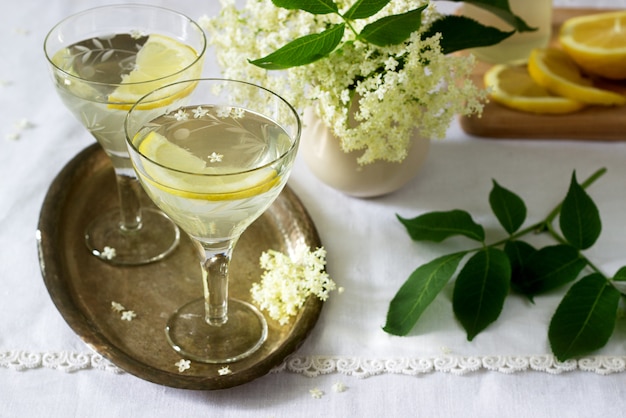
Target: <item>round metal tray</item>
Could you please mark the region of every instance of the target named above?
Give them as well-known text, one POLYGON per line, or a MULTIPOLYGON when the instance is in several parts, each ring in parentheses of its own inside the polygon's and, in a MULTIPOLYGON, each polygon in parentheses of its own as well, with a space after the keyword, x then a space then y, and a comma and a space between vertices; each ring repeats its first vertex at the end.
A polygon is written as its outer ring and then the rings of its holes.
MULTIPOLYGON (((38 228, 38 248, 43 279, 52 300, 67 323, 87 345, 122 369, 138 377, 158 384, 180 388, 213 390, 236 386, 265 375, 299 347, 316 323, 323 304, 318 298, 310 297, 297 316, 283 327, 268 317, 269 335, 261 349, 248 358, 229 365, 231 373, 221 376, 218 370, 224 366, 193 362, 188 370, 180 373, 176 364, 181 358, 167 343, 164 329, 167 318, 179 306, 203 294, 198 253, 188 237, 183 233, 180 246, 164 260, 144 266, 127 267, 111 266, 90 254, 85 244, 83 231, 88 222, 99 213, 116 205, 117 198, 114 175, 110 161, 97 143, 81 152, 66 165, 51 184, 41 210, 38 228), (113 301, 138 314, 132 321, 122 320, 120 314, 112 309, 113 301)), ((260 280, 259 256, 269 249, 290 253, 303 246, 314 248, 321 246, 318 233, 309 215, 296 195, 287 186, 271 207, 247 229, 237 244, 232 260, 230 291, 232 296, 250 302, 250 285, 260 280)), ((152 204, 144 197, 146 206, 152 204)))

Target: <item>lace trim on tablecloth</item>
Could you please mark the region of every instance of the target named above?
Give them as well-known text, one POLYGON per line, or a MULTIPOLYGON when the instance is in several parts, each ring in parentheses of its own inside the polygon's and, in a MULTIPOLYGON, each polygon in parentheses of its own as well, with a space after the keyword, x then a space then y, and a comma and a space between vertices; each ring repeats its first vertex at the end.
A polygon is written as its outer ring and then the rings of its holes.
MULTIPOLYGON (((376 359, 322 356, 294 356, 289 357, 281 364, 273 369, 271 373, 289 372, 302 374, 309 377, 338 373, 359 378, 365 378, 383 374, 418 375, 439 372, 461 375, 482 370, 499 372, 506 374, 528 371, 545 372, 551 374, 558 374, 575 370, 591 372, 601 375, 607 375, 626 371, 626 356, 619 357, 611 356, 596 356, 560 362, 552 355, 512 356, 462 356, 450 355, 428 358, 408 358, 376 359)), ((65 351, 40 353, 16 350, 14 351, 0 351, 0 367, 21 371, 40 368, 46 368, 69 372, 90 369, 100 370, 123 374, 123 370, 98 354, 85 352, 69 352, 65 351)))

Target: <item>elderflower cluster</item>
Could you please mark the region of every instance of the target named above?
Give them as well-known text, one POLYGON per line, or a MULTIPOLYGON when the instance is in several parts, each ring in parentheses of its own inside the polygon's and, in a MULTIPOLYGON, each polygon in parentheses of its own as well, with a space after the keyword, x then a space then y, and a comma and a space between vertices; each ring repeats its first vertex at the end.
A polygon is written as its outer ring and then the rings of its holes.
POLYGON ((323 301, 327 300, 330 292, 337 286, 324 270, 326 253, 325 248, 319 248, 312 252, 307 246, 297 253, 293 258, 274 250, 263 252, 260 258, 260 265, 265 271, 261 277, 260 283, 254 283, 251 289, 252 298, 261 309, 267 311, 270 317, 283 325, 287 323, 290 317, 296 315, 310 295, 314 295, 323 301))
MULTIPOLYGON (((343 151, 364 151, 357 161, 362 165, 378 160, 400 162, 406 157, 412 133, 417 128, 422 136, 430 138, 442 138, 455 115, 480 113, 486 93, 468 79, 475 65, 473 56, 444 55, 441 51, 438 36, 421 40, 419 31, 412 34, 409 40, 399 45, 382 47, 356 40, 353 31, 345 30, 343 44, 327 57, 306 65, 279 71, 268 71, 252 65, 247 61, 263 57, 302 36, 323 31, 328 24, 340 23, 340 18, 334 14, 316 15, 298 10, 289 10, 274 6, 271 0, 248 0, 243 8, 238 9, 232 0, 219 0, 223 3, 220 15, 213 18, 204 17, 199 21, 209 34, 225 77, 256 82, 278 93, 300 110, 311 108, 340 141, 343 151)), ((391 2, 372 18, 354 21, 357 32, 365 25, 386 15, 399 14, 419 6, 413 0, 397 0, 391 2)), ((439 15, 430 3, 423 13, 422 30, 439 15)), ((353 0, 336 1, 344 12, 353 4, 353 0)))

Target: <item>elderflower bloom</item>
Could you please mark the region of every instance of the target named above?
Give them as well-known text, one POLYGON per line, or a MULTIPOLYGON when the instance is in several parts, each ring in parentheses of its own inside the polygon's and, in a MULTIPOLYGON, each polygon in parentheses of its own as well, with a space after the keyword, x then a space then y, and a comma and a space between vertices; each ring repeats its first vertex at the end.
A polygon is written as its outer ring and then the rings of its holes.
MULTIPOLYGON (((342 149, 347 152, 360 150, 364 152, 358 159, 359 164, 367 164, 377 160, 400 162, 406 157, 414 130, 418 128, 422 137, 443 138, 455 115, 480 113, 487 93, 468 80, 475 64, 472 56, 443 55, 439 44, 439 35, 421 40, 420 33, 439 15, 430 2, 422 15, 422 29, 413 33, 408 41, 401 44, 382 47, 360 41, 351 30, 344 31, 343 45, 326 57, 304 66, 292 67, 282 71, 269 71, 252 65, 247 61, 263 57, 303 35, 322 32, 329 24, 342 23, 336 14, 316 15, 299 10, 289 10, 275 6, 270 0, 248 0, 240 10, 232 0, 223 0, 220 15, 213 18, 201 17, 200 24, 208 31, 210 41, 216 48, 217 59, 226 78, 250 80, 273 90, 301 110, 311 108, 340 141, 342 149)), ((397 0, 391 2, 373 17, 353 22, 357 31, 367 24, 384 16, 404 13, 428 1, 397 0)), ((337 1, 342 11, 347 10, 355 1, 337 1)))
POLYGON ((314 295, 323 301, 327 300, 329 293, 335 289, 336 285, 324 270, 326 252, 324 248, 319 248, 311 252, 307 246, 301 250, 292 258, 282 253, 272 250, 262 253, 260 260, 260 265, 265 271, 261 277, 261 281, 252 285, 251 292, 253 300, 262 310, 266 310, 271 318, 276 320, 282 325, 286 324, 290 317, 296 315, 305 302, 309 295, 314 295))

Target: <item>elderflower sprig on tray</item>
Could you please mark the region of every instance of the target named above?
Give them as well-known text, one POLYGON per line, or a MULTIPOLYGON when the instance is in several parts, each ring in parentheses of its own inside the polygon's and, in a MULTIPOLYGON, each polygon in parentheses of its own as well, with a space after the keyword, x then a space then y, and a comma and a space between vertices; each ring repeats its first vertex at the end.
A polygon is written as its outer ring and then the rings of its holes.
POLYGON ((312 251, 307 246, 296 253, 293 258, 280 252, 273 250, 264 251, 260 258, 261 268, 265 270, 259 283, 254 283, 251 289, 252 298, 261 310, 267 311, 269 316, 283 325, 287 323, 291 317, 297 314, 310 295, 314 295, 325 302, 329 296, 330 292, 336 289, 336 284, 325 271, 326 258, 326 250, 322 247, 312 251))
MULTIPOLYGON (((413 131, 418 128, 423 137, 442 138, 455 115, 480 113, 487 93, 468 79, 474 66, 474 57, 449 54, 460 49, 494 44, 514 33, 486 27, 471 19, 460 16, 441 16, 430 1, 394 0, 322 0, 315 2, 300 0, 248 0, 243 8, 238 9, 232 0, 223 0, 220 15, 212 18, 204 17, 199 21, 209 34, 225 77, 256 82, 278 93, 300 110, 311 108, 340 140, 343 151, 363 150, 358 163, 367 164, 377 160, 401 161, 406 157, 413 131)), ((480 7, 488 7, 519 31, 531 29, 511 12, 507 4, 494 0, 468 0, 480 7)))

